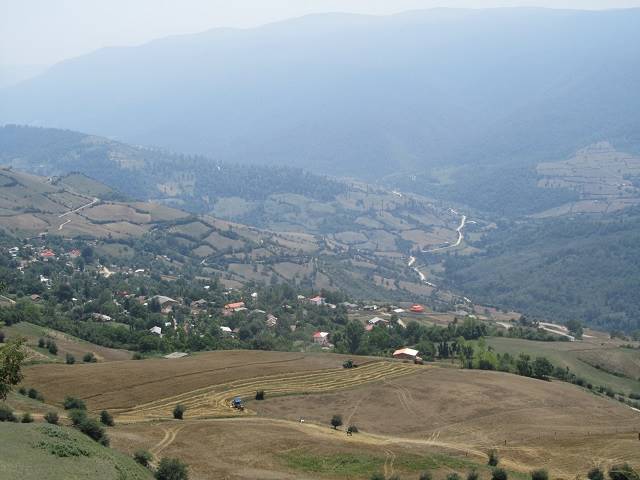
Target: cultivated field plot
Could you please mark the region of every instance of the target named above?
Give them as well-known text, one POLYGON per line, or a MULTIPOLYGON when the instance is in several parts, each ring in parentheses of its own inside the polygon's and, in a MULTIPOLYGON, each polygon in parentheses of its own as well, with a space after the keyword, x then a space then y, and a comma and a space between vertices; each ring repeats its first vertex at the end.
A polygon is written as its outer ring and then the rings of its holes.
POLYGON ((290 373, 245 379, 218 385, 212 385, 204 388, 140 405, 125 411, 114 410, 120 422, 132 422, 156 419, 170 418, 174 406, 179 403, 187 407, 187 417, 192 418, 203 418, 237 416, 255 413, 249 409, 241 411, 232 408, 231 402, 234 397, 252 398, 258 390, 265 390, 270 397, 277 396, 323 393, 346 389, 364 384, 398 377, 416 372, 422 368, 407 364, 383 361, 369 363, 360 367, 351 369, 336 369, 297 373, 290 373))
POLYGON ((505 465, 516 470, 545 467, 559 475, 580 473, 585 467, 585 459, 607 463, 623 460, 638 463, 638 432, 640 428, 640 414, 616 401, 598 397, 570 384, 559 382, 547 382, 502 373, 436 368, 430 368, 413 375, 366 385, 353 389, 321 395, 276 398, 249 404, 261 416, 293 421, 303 416, 309 422, 326 424, 334 413, 342 414, 346 424, 356 424, 362 433, 420 444, 424 442, 451 452, 463 452, 472 458, 480 456, 492 448, 497 448, 505 465))
MULTIPOLYGON (((74 395, 86 400, 89 409, 98 411, 104 409, 130 410, 136 406, 210 387, 248 379, 284 374, 292 374, 332 369, 343 372, 342 363, 349 357, 341 355, 254 351, 216 351, 197 354, 179 359, 153 359, 91 364, 61 365, 33 365, 24 369, 25 377, 24 384, 35 385, 45 396, 50 403, 61 404, 66 395, 74 395)), ((381 359, 360 358, 361 370, 367 363, 381 359)))
POLYGON ((190 420, 120 425, 111 431, 112 445, 119 450, 132 453, 139 448, 148 450, 158 457, 169 456, 179 457, 189 464, 191 480, 207 480, 211 479, 246 480, 264 479, 277 480, 368 479, 374 472, 384 472, 389 477, 395 473, 406 479, 416 479, 420 471, 428 469, 436 474, 436 480, 444 479, 446 474, 456 470, 462 474, 476 467, 484 479, 490 477, 485 458, 467 456, 462 452, 452 452, 424 442, 404 443, 395 439, 362 433, 351 437, 345 435, 344 430, 332 430, 328 424, 328 419, 321 425, 254 417, 194 421, 190 420))

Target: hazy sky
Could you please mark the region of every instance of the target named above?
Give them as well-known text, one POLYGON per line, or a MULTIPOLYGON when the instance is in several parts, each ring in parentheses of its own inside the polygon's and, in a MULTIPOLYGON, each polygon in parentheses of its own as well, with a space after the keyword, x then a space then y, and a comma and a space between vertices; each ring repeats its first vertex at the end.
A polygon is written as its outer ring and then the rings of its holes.
POLYGON ((47 65, 106 46, 139 44, 163 36, 201 31, 216 27, 249 27, 310 13, 335 11, 378 14, 385 14, 413 9, 437 7, 463 7, 536 6, 592 9, 640 7, 640 0, 340 0, 0 0, 0 65, 47 65))

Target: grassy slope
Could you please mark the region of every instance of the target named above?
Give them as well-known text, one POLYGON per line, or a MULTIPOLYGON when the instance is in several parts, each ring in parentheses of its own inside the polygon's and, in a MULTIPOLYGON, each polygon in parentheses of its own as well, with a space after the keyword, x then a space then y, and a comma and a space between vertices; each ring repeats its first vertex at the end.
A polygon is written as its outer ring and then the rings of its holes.
POLYGON ((143 480, 152 478, 151 472, 138 465, 130 458, 112 449, 101 446, 86 436, 70 428, 39 424, 19 424, 7 423, 0 427, 0 443, 2 450, 0 457, 0 478, 14 478, 24 480, 69 480, 90 478, 94 480, 143 480), (59 456, 65 454, 71 456, 59 456))
POLYGON ((78 338, 68 334, 27 322, 21 322, 4 328, 3 329, 8 338, 22 337, 27 339, 27 344, 35 353, 36 351, 39 355, 28 357, 28 363, 44 363, 51 362, 64 363, 66 354, 69 353, 75 356, 76 362, 81 363, 83 355, 88 352, 93 352, 99 361, 103 361, 126 360, 131 358, 131 353, 125 350, 112 349, 100 346, 78 338), (39 338, 47 338, 52 337, 58 347, 58 351, 57 355, 53 355, 48 352, 46 348, 40 348, 37 346, 39 338))
POLYGON ((595 385, 612 387, 615 391, 626 392, 640 392, 640 379, 620 377, 589 365, 596 359, 607 358, 610 365, 613 361, 612 357, 617 359, 616 363, 621 364, 628 361, 630 356, 640 357, 640 351, 611 347, 601 347, 583 348, 582 343, 554 342, 540 342, 518 339, 490 337, 486 343, 491 346, 499 353, 508 353, 515 356, 525 353, 533 357, 540 356, 547 357, 554 365, 564 367, 568 366, 572 372, 595 385), (582 359, 588 354, 590 359, 589 364, 582 359))

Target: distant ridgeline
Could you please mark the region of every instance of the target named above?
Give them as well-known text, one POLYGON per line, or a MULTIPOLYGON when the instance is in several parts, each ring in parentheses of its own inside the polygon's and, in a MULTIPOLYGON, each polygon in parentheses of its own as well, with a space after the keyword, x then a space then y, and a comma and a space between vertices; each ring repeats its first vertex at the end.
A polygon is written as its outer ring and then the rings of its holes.
POLYGON ((0 128, 0 163, 40 175, 51 176, 78 172, 100 181, 135 199, 166 201, 195 213, 209 212, 217 199, 223 197, 238 197, 251 201, 262 201, 272 194, 283 193, 300 194, 319 201, 329 200, 346 189, 345 185, 326 177, 309 173, 297 168, 265 166, 223 164, 201 156, 179 155, 160 150, 128 145, 103 138, 65 130, 8 125, 0 128))

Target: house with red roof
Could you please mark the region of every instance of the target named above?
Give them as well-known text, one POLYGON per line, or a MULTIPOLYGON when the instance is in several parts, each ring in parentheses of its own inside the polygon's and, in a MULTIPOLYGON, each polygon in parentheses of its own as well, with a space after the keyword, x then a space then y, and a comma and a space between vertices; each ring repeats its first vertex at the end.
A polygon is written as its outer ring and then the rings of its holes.
POLYGON ((326 347, 330 346, 329 339, 329 335, 331 335, 327 332, 318 331, 313 334, 312 338, 314 343, 315 343, 321 346, 326 347))

